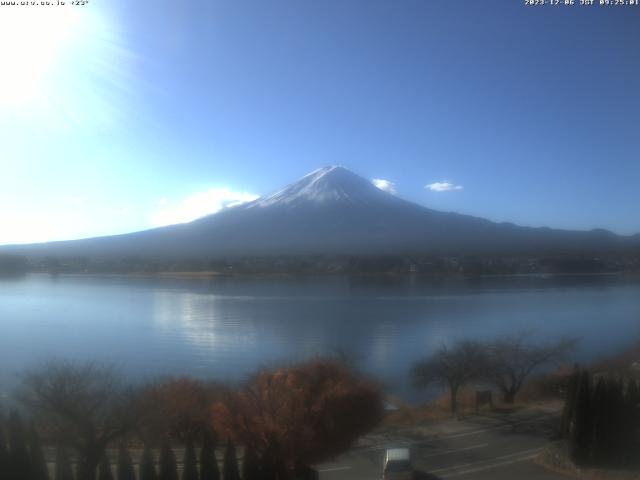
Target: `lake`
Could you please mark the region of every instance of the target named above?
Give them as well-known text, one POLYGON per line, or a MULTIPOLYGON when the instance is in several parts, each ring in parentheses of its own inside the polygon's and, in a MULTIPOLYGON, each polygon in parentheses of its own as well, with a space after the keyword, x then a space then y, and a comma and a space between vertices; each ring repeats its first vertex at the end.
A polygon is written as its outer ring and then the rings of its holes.
POLYGON ((587 276, 577 277, 527 276, 460 278, 383 277, 255 278, 224 277, 211 279, 139 278, 116 276, 58 276, 32 274, 20 279, 0 280, 0 389, 6 393, 14 386, 19 373, 52 357, 113 363, 135 379, 184 374, 238 383, 258 368, 343 350, 353 356, 360 368, 380 378, 392 392, 412 400, 419 398, 410 386, 408 374, 412 363, 443 345, 462 338, 490 339, 498 335, 528 331, 539 340, 574 334, 582 339, 574 355, 576 361, 585 361, 625 349, 640 339, 640 279, 620 276, 587 276))

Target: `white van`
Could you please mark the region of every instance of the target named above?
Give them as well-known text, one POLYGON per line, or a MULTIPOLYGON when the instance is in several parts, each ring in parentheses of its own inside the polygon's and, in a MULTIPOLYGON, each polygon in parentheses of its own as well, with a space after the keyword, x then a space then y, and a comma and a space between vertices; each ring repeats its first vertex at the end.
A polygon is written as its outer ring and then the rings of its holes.
POLYGON ((413 469, 411 461, 410 450, 407 448, 395 448, 391 449, 387 449, 385 455, 383 474, 383 480, 413 480, 413 469))

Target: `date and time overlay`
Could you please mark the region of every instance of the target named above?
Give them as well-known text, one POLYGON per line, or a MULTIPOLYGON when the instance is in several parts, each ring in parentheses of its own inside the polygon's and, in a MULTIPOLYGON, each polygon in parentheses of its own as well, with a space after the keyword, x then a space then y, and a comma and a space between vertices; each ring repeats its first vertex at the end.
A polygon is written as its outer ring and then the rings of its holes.
MULTIPOLYGON (((640 0, 518 0, 523 5, 529 7, 541 7, 545 6, 556 7, 640 7, 640 0)), ((5 6, 40 7, 65 7, 69 6, 76 7, 80 7, 89 5, 91 0, 0 0, 0 7, 5 6)))

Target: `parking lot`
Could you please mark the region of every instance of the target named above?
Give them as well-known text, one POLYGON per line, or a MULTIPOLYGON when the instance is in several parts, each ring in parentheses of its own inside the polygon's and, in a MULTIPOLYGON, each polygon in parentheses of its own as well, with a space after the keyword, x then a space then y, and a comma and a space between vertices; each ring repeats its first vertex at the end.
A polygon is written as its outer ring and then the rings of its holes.
POLYGON ((364 480, 381 479, 386 448, 410 447, 417 478, 434 479, 458 478, 493 479, 553 480, 567 478, 538 465, 535 461, 544 447, 548 444, 550 422, 554 421, 555 414, 543 412, 531 418, 498 418, 494 416, 472 416, 464 420, 448 420, 413 429, 403 437, 402 431, 390 436, 374 436, 336 461, 318 466, 321 480, 364 480))

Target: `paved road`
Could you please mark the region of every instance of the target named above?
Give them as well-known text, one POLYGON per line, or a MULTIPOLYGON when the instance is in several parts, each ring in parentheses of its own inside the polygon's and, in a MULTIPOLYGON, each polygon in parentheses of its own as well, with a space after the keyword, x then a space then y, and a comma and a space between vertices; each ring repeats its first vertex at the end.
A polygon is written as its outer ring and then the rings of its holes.
POLYGON ((521 423, 514 429, 513 424, 494 418, 478 416, 459 421, 451 420, 411 431, 405 438, 386 439, 381 435, 370 445, 358 448, 334 462, 319 466, 320 480, 381 480, 384 449, 410 446, 415 469, 420 473, 417 478, 434 479, 458 478, 480 480, 510 479, 527 480, 567 480, 564 476, 550 471, 536 464, 534 460, 548 441, 549 431, 544 429, 544 423, 521 423))

